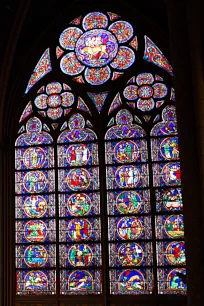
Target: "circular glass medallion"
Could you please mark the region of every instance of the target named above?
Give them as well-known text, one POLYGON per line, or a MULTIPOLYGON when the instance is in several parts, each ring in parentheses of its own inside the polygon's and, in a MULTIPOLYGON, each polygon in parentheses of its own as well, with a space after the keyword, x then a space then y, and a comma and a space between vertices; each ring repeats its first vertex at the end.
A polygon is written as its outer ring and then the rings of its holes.
POLYGON ((181 183, 180 165, 179 163, 169 163, 165 165, 162 170, 162 178, 165 183, 165 184, 170 185, 180 185, 181 183))
POLYGON ((46 266, 45 265, 48 259, 48 254, 44 246, 36 245, 32 245, 27 247, 24 253, 25 262, 27 266, 33 268, 46 266))
POLYGON ((123 43, 129 40, 133 35, 133 29, 130 23, 123 21, 115 21, 109 28, 109 29, 116 37, 118 39, 119 43, 123 43))
POLYGON ((125 109, 123 109, 119 111, 116 116, 116 123, 119 125, 127 125, 132 123, 133 122, 133 118, 131 113, 127 110, 125 109))
POLYGON ((97 30, 92 30, 85 33, 81 36, 77 42, 76 47, 76 53, 77 57, 82 63, 91 67, 101 67, 109 63, 116 56, 118 49, 118 44, 115 37, 109 32, 105 30, 95 29, 97 30))
POLYGON ((83 190, 87 189, 89 187, 90 183, 90 176, 89 172, 85 169, 72 169, 67 176, 67 183, 70 189, 75 190, 73 191, 83 190))
POLYGON ((138 95, 137 94, 137 89, 138 87, 134 85, 130 85, 126 87, 123 92, 124 97, 128 100, 136 100, 138 95))
POLYGON ((175 265, 183 265, 186 263, 185 250, 185 243, 182 241, 174 241, 167 246, 166 251, 166 256, 169 263, 175 265))
POLYGON ((184 227, 183 216, 181 215, 172 215, 167 218, 164 225, 164 229, 167 235, 171 238, 180 238, 184 237, 184 227))
POLYGON ((92 260, 92 251, 90 247, 88 245, 84 244, 77 244, 79 245, 75 245, 70 248, 68 254, 68 260, 72 266, 76 266, 80 267, 84 266, 88 266, 91 264, 92 260))
POLYGON ((167 279, 168 288, 167 289, 176 291, 177 290, 181 290, 181 291, 186 289, 187 288, 186 281, 186 271, 185 269, 177 268, 172 270, 170 270, 172 271, 168 274, 167 279))
POLYGON ((92 85, 99 85, 103 84, 110 79, 111 71, 109 67, 107 65, 106 67, 98 68, 91 68, 93 69, 86 68, 85 73, 85 78, 88 83, 92 85))
POLYGON ((120 219, 117 224, 117 231, 120 238, 124 240, 133 240, 138 238, 142 235, 143 229, 143 227, 141 221, 136 217, 125 217, 121 219, 120 219))
POLYGON ((160 149, 161 155, 166 159, 172 160, 173 159, 178 159, 179 157, 178 139, 179 138, 166 138, 161 142, 160 149))
POLYGON ((38 220, 31 220, 33 221, 28 221, 25 225, 24 230, 24 234, 27 241, 32 242, 41 242, 45 241, 47 234, 47 228, 45 222, 38 220))
POLYGON ((138 94, 141 98, 146 99, 150 98, 153 94, 153 90, 151 86, 147 85, 145 85, 141 86, 138 90, 138 94))
POLYGON ((76 43, 79 38, 83 33, 79 28, 75 27, 70 27, 66 29, 61 33, 59 40, 60 44, 64 49, 69 50, 74 50, 76 43))
POLYGON ((38 291, 43 292, 43 291, 47 292, 48 288, 48 280, 46 274, 41 271, 29 271, 25 276, 23 281, 24 287, 24 292, 30 293, 29 292, 29 291, 33 293, 36 291, 38 291))
POLYGON ((82 115, 80 114, 75 114, 71 116, 69 120, 68 125, 70 130, 81 129, 83 129, 85 125, 85 121, 82 115))
POLYGON ((148 73, 144 72, 146 73, 141 73, 137 76, 136 81, 138 85, 151 84, 154 82, 154 78, 152 74, 150 73, 148 73))
POLYGON ((159 98, 157 99, 163 98, 167 95, 168 91, 167 86, 165 84, 157 83, 153 85, 154 93, 154 98, 159 98))
POLYGON ((47 98, 48 96, 44 94, 40 94, 42 95, 37 96, 34 101, 34 105, 35 104, 37 108, 42 109, 48 108, 47 107, 47 98))
POLYGON ((125 243, 120 246, 118 250, 118 258, 120 262, 123 266, 129 266, 140 265, 143 260, 144 256, 144 253, 142 248, 139 244, 135 243, 125 243))
POLYGON ((135 55, 133 51, 129 48, 125 46, 121 46, 118 51, 117 55, 110 65, 114 68, 116 69, 123 70, 128 68, 134 63, 135 59, 135 55))
POLYGON ((140 210, 142 203, 140 195, 137 192, 133 191, 123 191, 125 192, 121 192, 117 197, 116 202, 116 206, 119 212, 123 214, 137 213, 140 210))
POLYGON ((114 155, 117 161, 123 163, 129 163, 135 161, 138 157, 139 150, 138 147, 135 142, 128 140, 130 141, 122 141, 116 144, 115 148, 114 149, 114 155))
POLYGON ((44 173, 40 171, 31 171, 25 174, 23 181, 24 188, 25 188, 27 192, 32 193, 37 193, 41 192, 45 189, 47 185, 47 181, 46 177, 44 173))
POLYGON ((74 219, 70 221, 68 227, 68 234, 71 240, 74 241, 79 241, 88 240, 92 234, 92 226, 88 219, 74 219))
POLYGON ((34 195, 26 198, 24 202, 24 210, 26 215, 31 218, 39 218, 44 216, 47 210, 47 203, 46 199, 42 196, 38 195, 34 195))
POLYGON ((164 204, 165 208, 169 210, 182 210, 183 206, 182 201, 182 194, 181 189, 171 189, 169 190, 165 190, 165 193, 163 197, 162 204, 164 204))
POLYGON ((53 94, 51 95, 47 98, 47 102, 48 106, 52 107, 56 107, 60 105, 61 103, 61 97, 57 94, 53 94))
POLYGON ((138 99, 137 104, 137 108, 142 111, 143 111, 143 112, 152 110, 154 108, 155 104, 154 100, 151 98, 149 99, 138 99))
POLYGON ((139 289, 140 290, 145 289, 145 282, 143 274, 139 271, 134 269, 135 270, 129 270, 129 269, 122 272, 121 273, 119 277, 118 284, 118 289, 123 292, 129 291, 131 292, 139 289))
POLYGON ((90 30, 96 28, 106 28, 108 24, 108 19, 106 15, 100 12, 92 12, 88 14, 84 17, 82 24, 84 29, 86 30, 90 30))
POLYGON ((115 179, 118 186, 124 188, 124 187, 128 187, 130 188, 135 187, 139 184, 140 178, 140 173, 138 169, 134 166, 122 166, 116 170, 115 179))
POLYGON ((29 148, 24 152, 23 157, 24 164, 30 169, 33 169, 42 168, 45 162, 46 158, 46 154, 44 150, 42 148, 38 147, 31 147, 33 148, 29 148))
POLYGON ((88 214, 92 206, 91 200, 88 195, 81 193, 77 194, 75 194, 71 195, 68 199, 67 206, 70 213, 75 216, 83 216, 88 214))
POLYGON ((76 145, 72 145, 67 149, 66 156, 68 163, 72 166, 78 166, 87 164, 90 156, 90 152, 87 145, 85 144, 78 145, 78 144, 76 145))
POLYGON ((29 133, 38 132, 36 133, 41 132, 42 128, 42 126, 41 121, 36 117, 32 117, 34 118, 29 119, 26 125, 26 129, 28 133, 31 132, 29 133))
POLYGON ((74 95, 72 93, 68 92, 65 92, 61 94, 62 106, 67 107, 71 106, 74 102, 74 95))
POLYGON ((73 75, 77 75, 83 71, 85 67, 79 62, 74 52, 71 52, 62 57, 62 58, 60 62, 60 67, 63 73, 73 76, 73 75))
POLYGON ((60 83, 58 82, 52 82, 48 84, 47 83, 46 89, 46 93, 50 95, 50 94, 59 93, 62 91, 62 87, 60 83))
POLYGON ((77 271, 72 272, 69 277, 68 280, 68 290, 72 292, 79 292, 79 294, 83 294, 82 292, 90 291, 92 292, 94 288, 94 284, 92 274, 87 271, 79 270, 75 270, 77 271))
POLYGON ((60 107, 56 107, 58 108, 49 108, 47 111, 47 116, 53 120, 55 120, 61 117, 63 113, 63 109, 60 107))

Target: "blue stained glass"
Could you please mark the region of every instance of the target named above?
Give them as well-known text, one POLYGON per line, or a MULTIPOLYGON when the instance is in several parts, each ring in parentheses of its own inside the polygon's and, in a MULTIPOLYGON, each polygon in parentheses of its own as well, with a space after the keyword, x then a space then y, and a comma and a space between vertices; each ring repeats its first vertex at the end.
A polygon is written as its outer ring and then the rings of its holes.
POLYGON ((18 271, 17 269, 16 274, 16 283, 17 285, 16 290, 16 294, 19 295, 27 295, 25 296, 34 295, 51 295, 56 294, 56 272, 53 270, 35 270, 27 271, 29 270, 18 271))
POLYGON ((140 126, 136 125, 116 125, 118 126, 114 126, 109 129, 106 134, 105 137, 106 140, 117 139, 134 138, 138 138, 145 137, 146 135, 145 131, 140 126))
POLYGON ((60 220, 60 242, 75 241, 77 242, 82 241, 95 241, 100 240, 101 231, 100 220, 99 218, 79 219, 78 217, 77 219, 67 220, 60 220))
POLYGON ((38 268, 45 267, 43 268, 51 267, 55 267, 56 263, 56 246, 54 245, 17 245, 16 248, 16 268, 38 268))
POLYGON ((47 133, 45 132, 36 132, 35 131, 31 132, 22 134, 18 137, 16 141, 15 146, 27 146, 39 144, 51 144, 53 141, 52 137, 47 133))
POLYGON ((154 186, 170 186, 181 185, 181 184, 180 163, 178 162, 174 163, 160 164, 153 164, 153 182, 154 186))
POLYGON ((153 161, 166 160, 175 160, 179 159, 179 152, 178 137, 167 137, 169 138, 165 138, 159 139, 160 138, 152 139, 151 142, 151 151, 152 159, 153 161))
POLYGON ((71 244, 69 245, 60 245, 59 247, 60 261, 60 267, 68 268, 73 267, 88 267, 101 266, 102 262, 101 253, 101 245, 99 244, 71 244))
POLYGON ((28 148, 16 149, 15 154, 15 161, 16 167, 15 165, 16 170, 34 169, 45 168, 50 168, 54 167, 54 153, 53 148, 49 147, 42 147, 44 148, 38 147, 32 147, 28 148))
POLYGON ((96 140, 97 138, 96 134, 91 129, 85 128, 87 129, 81 128, 83 129, 75 129, 71 131, 67 130, 61 133, 58 139, 58 143, 65 143, 74 142, 85 141, 89 141, 96 140))
POLYGON ((93 165, 97 165, 98 163, 98 145, 96 144, 90 143, 92 144, 74 144, 70 145, 58 146, 58 154, 57 152, 58 158, 58 166, 61 167, 74 166, 93 165))
POLYGON ((31 243, 48 242, 54 242, 56 238, 55 220, 43 220, 45 221, 39 220, 31 220, 29 221, 16 221, 16 243, 28 243, 33 242, 31 243))
POLYGON ((77 217, 87 215, 99 215, 100 209, 100 194, 98 193, 80 193, 74 194, 76 193, 72 194, 60 194, 59 197, 59 214, 61 217, 70 216, 75 216, 77 217))
POLYGON ((72 295, 80 295, 97 294, 101 294, 102 290, 102 275, 100 270, 77 270, 73 271, 61 270, 60 275, 60 293, 63 295, 67 294, 72 295))
POLYGON ((163 121, 156 124, 152 129, 150 135, 151 133, 151 136, 173 135, 177 134, 177 125, 176 114, 176 110, 174 106, 173 106, 167 105, 162 112, 162 117, 163 121))
POLYGON ((144 242, 138 243, 133 242, 129 242, 127 243, 113 243, 109 244, 109 265, 112 267, 117 266, 115 267, 128 266, 148 266, 152 265, 153 261, 153 254, 152 245, 153 244, 144 242))
POLYGON ((85 168, 79 168, 70 170, 64 169, 59 170, 59 191, 69 191, 94 190, 98 190, 99 188, 99 171, 97 167, 92 167, 94 168, 89 168, 83 169, 85 168))
POLYGON ((185 249, 185 242, 183 241, 175 241, 171 242, 157 242, 157 263, 159 266, 168 265, 184 265, 186 264, 185 249))
POLYGON ((151 221, 150 217, 142 216, 138 217, 132 216, 128 217, 124 217, 120 218, 116 217, 109 217, 108 221, 109 233, 109 240, 127 240, 146 239, 150 239, 152 234, 151 231, 151 221))
POLYGON ((172 239, 183 238, 184 236, 184 226, 183 215, 178 215, 174 214, 176 215, 164 216, 166 215, 160 216, 160 215, 155 217, 156 231, 156 237, 157 239, 172 238, 172 239))
POLYGON ((129 295, 148 294, 152 293, 153 287, 153 273, 152 269, 129 269, 123 270, 119 269, 121 270, 110 270, 110 293, 116 295, 120 294, 121 295, 129 295))
POLYGON ((158 279, 158 293, 161 294, 184 294, 184 296, 187 292, 186 277, 186 269, 182 268, 177 268, 171 269, 173 268, 159 268, 158 271, 157 275, 158 279))
POLYGON ((156 204, 156 208, 158 212, 161 211, 180 211, 183 209, 182 196, 182 189, 180 188, 170 188, 166 189, 157 189, 155 190, 156 204))
POLYGON ((124 141, 116 142, 108 142, 105 144, 106 156, 106 164, 121 163, 129 163, 137 161, 138 162, 146 162, 148 157, 147 146, 146 140, 122 140, 124 141))
POLYGON ((136 166, 107 167, 106 172, 106 180, 107 188, 110 189, 128 188, 143 187, 147 187, 149 184, 149 176, 148 165, 144 164, 136 166))
POLYGON ((16 218, 36 218, 47 217, 51 217, 55 216, 55 197, 54 193, 49 195, 40 195, 20 196, 16 196, 16 205, 15 209, 16 215, 15 213, 16 218))
POLYGON ((148 190, 128 190, 130 191, 126 191, 118 192, 119 191, 108 192, 107 195, 108 210, 108 214, 114 215, 142 213, 146 213, 150 212, 150 191, 148 190))
POLYGON ((21 172, 16 172, 16 186, 15 184, 17 194, 24 194, 35 193, 33 194, 44 192, 54 192, 55 188, 54 187, 55 183, 54 172, 53 170, 46 170, 42 171, 36 170, 37 171, 21 172))

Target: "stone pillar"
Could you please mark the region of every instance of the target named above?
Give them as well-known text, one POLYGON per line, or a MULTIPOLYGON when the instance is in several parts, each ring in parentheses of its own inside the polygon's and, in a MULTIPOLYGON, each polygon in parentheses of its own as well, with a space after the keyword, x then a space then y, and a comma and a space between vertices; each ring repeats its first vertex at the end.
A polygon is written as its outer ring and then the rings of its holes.
POLYGON ((200 40, 198 32, 198 24, 199 4, 197 0, 192 1, 178 0, 166 0, 168 14, 172 63, 174 68, 174 80, 176 92, 176 98, 178 125, 180 140, 181 169, 183 192, 185 231, 187 267, 188 305, 195 306, 199 306, 204 305, 203 295, 204 291, 203 286, 204 266, 202 248, 203 234, 204 236, 202 215, 203 213, 203 190, 204 148, 204 117, 204 97, 202 87, 202 75, 200 63, 201 59, 199 47, 200 40))

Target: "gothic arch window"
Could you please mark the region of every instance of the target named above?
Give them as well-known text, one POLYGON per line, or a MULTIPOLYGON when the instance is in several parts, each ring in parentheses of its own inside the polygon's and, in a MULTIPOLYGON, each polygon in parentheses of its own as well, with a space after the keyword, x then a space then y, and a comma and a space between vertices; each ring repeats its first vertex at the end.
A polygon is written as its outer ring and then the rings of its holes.
POLYGON ((134 24, 111 12, 90 12, 72 20, 56 39, 55 48, 47 48, 36 65, 27 85, 24 98, 25 108, 19 120, 19 129, 15 145, 15 241, 16 299, 20 299, 25 296, 59 296, 102 295, 115 296, 128 295, 135 296, 182 295, 186 295, 186 268, 182 195, 179 154, 179 144, 177 128, 175 94, 171 79, 174 70, 162 52, 149 37, 138 33, 134 24))

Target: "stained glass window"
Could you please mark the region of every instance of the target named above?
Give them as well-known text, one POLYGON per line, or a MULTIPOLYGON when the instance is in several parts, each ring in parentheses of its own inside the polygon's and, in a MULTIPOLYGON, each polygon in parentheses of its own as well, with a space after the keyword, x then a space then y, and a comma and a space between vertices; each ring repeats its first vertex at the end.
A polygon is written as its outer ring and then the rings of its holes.
POLYGON ((143 295, 154 296, 170 294, 184 295, 187 291, 186 284, 186 268, 182 193, 180 168, 179 137, 177 130, 176 107, 176 94, 169 79, 173 72, 172 67, 160 49, 146 36, 140 37, 132 24, 115 13, 94 11, 80 16, 72 20, 57 38, 58 42, 54 49, 48 48, 40 59, 29 81, 26 93, 32 88, 25 100, 15 145, 15 246, 16 292, 17 296, 32 296, 55 295, 64 299, 81 295, 101 296, 109 293, 113 298, 117 295, 143 295), (50 78, 38 86, 38 81, 51 71, 55 76, 55 68, 57 72, 54 79, 50 78), (50 52, 55 62, 51 65, 50 52), (114 87, 109 87, 114 80, 114 87))

